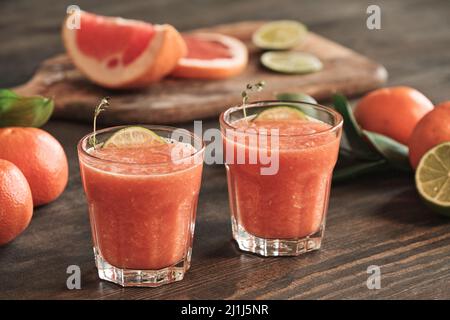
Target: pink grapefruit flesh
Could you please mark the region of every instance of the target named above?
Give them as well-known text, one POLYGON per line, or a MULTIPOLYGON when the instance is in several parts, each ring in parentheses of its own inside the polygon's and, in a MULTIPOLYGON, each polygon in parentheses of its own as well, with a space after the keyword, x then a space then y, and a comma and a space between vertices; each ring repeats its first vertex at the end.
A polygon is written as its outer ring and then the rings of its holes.
POLYGON ((186 58, 189 59, 212 60, 213 59, 228 59, 232 57, 228 47, 222 43, 218 41, 212 41, 206 40, 193 36, 182 36, 188 48, 188 52, 186 58))
POLYGON ((82 12, 80 19, 80 29, 68 29, 64 23, 63 30, 63 38, 66 49, 73 62, 78 68, 83 73, 92 81, 104 87, 113 88, 145 87, 151 83, 159 80, 172 71, 179 59, 186 54, 186 46, 180 34, 171 25, 153 25, 139 21, 113 17, 104 17, 85 12, 82 12))
MULTIPOLYGON (((84 54, 96 58, 99 62, 103 61, 111 56, 116 54, 121 55, 122 59, 121 64, 127 65, 136 59, 145 49, 154 37, 155 33, 154 27, 150 24, 142 24, 128 25, 126 24, 117 26, 117 22, 90 14, 83 14, 81 17, 81 25, 84 32, 77 32, 76 42, 80 50, 84 54), (96 41, 101 38, 103 41, 96 41), (97 27, 102 24, 102 27, 97 27)), ((107 62, 113 67, 118 65, 119 61, 113 58, 107 62), (115 60, 115 64, 110 62, 115 60)))
POLYGON ((222 79, 238 75, 245 69, 248 61, 248 52, 246 46, 238 39, 220 34, 214 33, 193 33, 195 34, 184 35, 183 37, 188 49, 187 55, 179 60, 178 64, 172 73, 174 77, 208 79, 222 79))

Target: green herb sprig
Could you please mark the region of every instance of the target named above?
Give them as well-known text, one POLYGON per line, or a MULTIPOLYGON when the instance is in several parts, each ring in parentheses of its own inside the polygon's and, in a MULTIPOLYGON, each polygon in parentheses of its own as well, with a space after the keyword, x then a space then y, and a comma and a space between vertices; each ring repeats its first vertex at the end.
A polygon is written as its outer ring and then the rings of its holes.
POLYGON ((109 106, 109 97, 104 97, 96 107, 94 110, 93 127, 93 133, 89 140, 90 145, 92 145, 94 149, 96 149, 97 143, 96 135, 97 127, 96 125, 97 119, 101 112, 105 111, 109 106))
POLYGON ((262 80, 254 84, 248 84, 246 85, 246 89, 242 91, 241 95, 242 97, 242 103, 244 116, 245 120, 247 118, 246 107, 248 103, 249 99, 249 94, 252 92, 258 92, 262 91, 265 85, 265 81, 262 80))

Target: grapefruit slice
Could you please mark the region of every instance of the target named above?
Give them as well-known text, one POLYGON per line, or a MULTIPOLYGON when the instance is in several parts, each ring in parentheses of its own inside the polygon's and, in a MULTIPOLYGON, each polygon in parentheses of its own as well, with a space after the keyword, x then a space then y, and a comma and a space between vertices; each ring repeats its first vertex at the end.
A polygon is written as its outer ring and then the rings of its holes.
POLYGON ((117 17, 104 17, 81 11, 79 29, 71 29, 64 23, 62 33, 64 44, 69 55, 76 66, 85 76, 98 85, 109 88, 134 88, 145 87, 151 83, 159 80, 171 72, 180 58, 186 54, 187 49, 180 34, 171 25, 154 25, 135 20, 130 20, 117 17))
POLYGON ((238 39, 228 36, 216 33, 196 33, 182 36, 188 48, 187 56, 180 59, 172 74, 174 77, 188 78, 211 79, 222 79, 234 76, 240 74, 246 67, 248 60, 248 54, 247 47, 238 39))

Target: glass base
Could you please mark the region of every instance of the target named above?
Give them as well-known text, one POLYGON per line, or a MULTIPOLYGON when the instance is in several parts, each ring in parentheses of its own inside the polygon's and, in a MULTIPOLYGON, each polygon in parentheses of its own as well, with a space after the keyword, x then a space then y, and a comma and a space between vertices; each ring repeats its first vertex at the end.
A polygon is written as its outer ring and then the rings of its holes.
POLYGON ((236 219, 232 218, 232 227, 233 237, 242 251, 254 253, 265 257, 278 256, 296 256, 311 251, 320 250, 323 232, 323 226, 319 231, 312 235, 304 238, 294 239, 266 239, 255 236, 249 233, 241 226, 237 223, 236 219))
POLYGON ((189 251, 185 259, 174 265, 169 267, 157 270, 143 270, 123 269, 115 267, 108 263, 94 247, 95 261, 100 279, 115 283, 123 287, 156 287, 182 280, 186 272, 190 266, 191 251, 189 251))

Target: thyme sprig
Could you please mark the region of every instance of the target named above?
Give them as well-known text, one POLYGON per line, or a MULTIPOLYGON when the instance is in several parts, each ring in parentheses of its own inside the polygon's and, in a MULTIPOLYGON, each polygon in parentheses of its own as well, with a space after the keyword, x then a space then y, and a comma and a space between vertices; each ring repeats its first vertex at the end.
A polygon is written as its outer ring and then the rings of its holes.
POLYGON ((249 94, 252 92, 258 92, 262 91, 265 85, 265 80, 264 82, 263 80, 253 84, 248 84, 246 85, 246 89, 242 91, 241 95, 242 97, 242 103, 244 116, 245 120, 247 118, 246 107, 248 103, 249 99, 249 94))
POLYGON ((93 126, 93 133, 89 140, 90 145, 92 145, 94 149, 96 149, 97 143, 96 135, 97 127, 96 125, 97 119, 101 112, 105 111, 109 106, 109 97, 104 97, 96 107, 94 111, 93 126))

